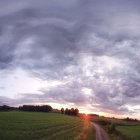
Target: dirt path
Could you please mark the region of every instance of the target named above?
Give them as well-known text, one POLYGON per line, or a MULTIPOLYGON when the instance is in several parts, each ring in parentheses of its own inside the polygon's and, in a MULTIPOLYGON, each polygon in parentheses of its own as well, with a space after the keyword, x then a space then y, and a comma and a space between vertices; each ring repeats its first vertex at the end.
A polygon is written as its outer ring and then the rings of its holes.
POLYGON ((96 130, 96 140, 109 140, 109 138, 107 134, 104 130, 104 129, 99 126, 99 125, 95 123, 91 123, 95 126, 96 130))

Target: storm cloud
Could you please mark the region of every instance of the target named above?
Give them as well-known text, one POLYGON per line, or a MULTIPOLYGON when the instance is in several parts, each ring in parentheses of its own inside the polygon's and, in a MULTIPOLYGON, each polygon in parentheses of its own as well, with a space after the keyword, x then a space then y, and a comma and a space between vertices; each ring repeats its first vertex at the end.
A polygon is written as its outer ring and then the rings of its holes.
MULTIPOLYGON (((3 78, 7 75, 6 71, 11 74, 18 69, 26 72, 30 77, 39 79, 48 84, 50 80, 52 84, 57 81, 59 84, 50 88, 43 86, 38 89, 35 95, 34 91, 29 93, 23 93, 22 90, 15 94, 19 95, 18 99, 12 99, 7 95, 0 97, 0 103, 3 104, 17 105, 27 103, 49 103, 70 104, 88 109, 99 112, 103 112, 123 114, 136 114, 140 116, 139 112, 140 106, 139 102, 140 98, 140 38, 139 40, 140 34, 139 32, 140 28, 139 2, 136 0, 131 1, 127 0, 109 0, 105 1, 97 0, 73 0, 69 1, 61 0, 26 0, 22 1, 16 0, 7 0, 3 1, 0 1, 0 74, 3 78)), ((5 88, 6 83, 0 86, 5 88)))

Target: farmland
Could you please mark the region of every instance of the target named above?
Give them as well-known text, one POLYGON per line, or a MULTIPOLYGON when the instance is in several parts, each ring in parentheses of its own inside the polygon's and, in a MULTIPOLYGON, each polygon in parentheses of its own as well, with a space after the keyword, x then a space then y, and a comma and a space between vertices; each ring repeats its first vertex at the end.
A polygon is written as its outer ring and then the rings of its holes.
POLYGON ((22 112, 16 112, 12 111, 10 112, 0 112, 0 140, 16 140, 14 139, 21 140, 56 140, 54 139, 61 140, 80 140, 81 138, 84 140, 94 140, 95 136, 95 131, 93 127, 91 126, 89 122, 83 119, 82 118, 69 116, 56 113, 50 113, 22 112))

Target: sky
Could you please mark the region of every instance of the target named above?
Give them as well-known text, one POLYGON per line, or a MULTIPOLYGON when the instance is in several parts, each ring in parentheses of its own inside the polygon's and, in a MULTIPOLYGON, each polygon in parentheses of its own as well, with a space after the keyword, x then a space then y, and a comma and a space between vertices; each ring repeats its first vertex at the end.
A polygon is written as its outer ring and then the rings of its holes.
POLYGON ((123 117, 127 116, 136 118, 140 118, 140 31, 140 7, 139 9, 140 1, 138 0, 55 0, 0 0, 0 105, 5 105, 17 106, 25 104, 47 104, 51 105, 55 108, 68 107, 78 107, 81 112, 92 113, 97 113, 101 115, 123 117))

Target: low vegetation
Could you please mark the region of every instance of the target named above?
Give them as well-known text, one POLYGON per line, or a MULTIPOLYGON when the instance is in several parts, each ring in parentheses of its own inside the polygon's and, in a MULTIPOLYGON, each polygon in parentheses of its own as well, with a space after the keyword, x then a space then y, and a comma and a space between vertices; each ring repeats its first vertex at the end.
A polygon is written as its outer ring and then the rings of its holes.
POLYGON ((140 122, 138 120, 134 119, 127 118, 125 119, 120 119, 110 118, 100 117, 96 117, 91 120, 97 123, 102 126, 109 135, 110 139, 113 140, 140 140, 140 122))
POLYGON ((85 120, 85 119, 79 117, 75 117, 58 113, 51 113, 31 112, 22 112, 13 111, 9 112, 0 112, 0 140, 50 140, 94 140, 95 136, 95 132, 94 128, 90 124, 90 122, 85 120))

